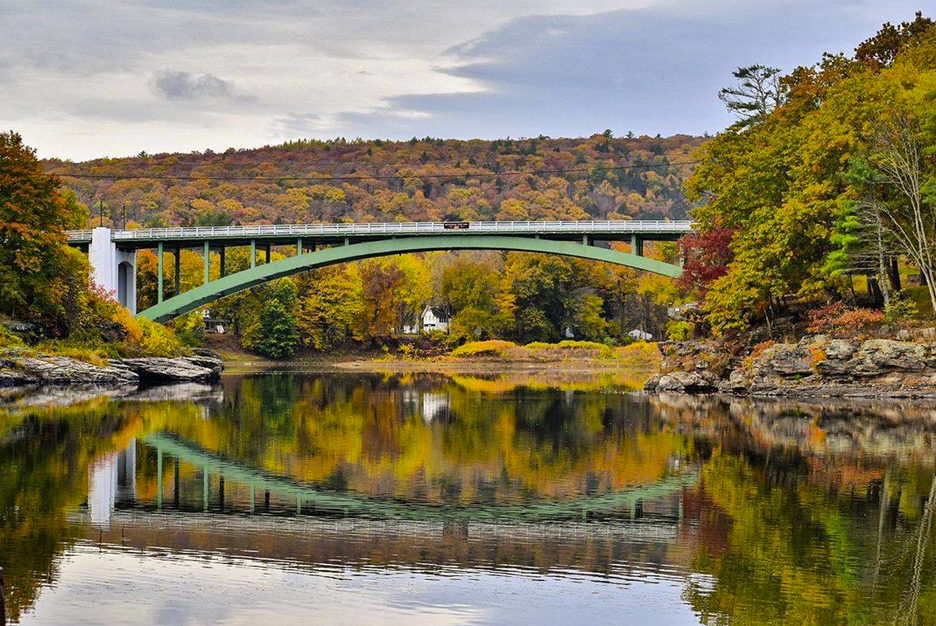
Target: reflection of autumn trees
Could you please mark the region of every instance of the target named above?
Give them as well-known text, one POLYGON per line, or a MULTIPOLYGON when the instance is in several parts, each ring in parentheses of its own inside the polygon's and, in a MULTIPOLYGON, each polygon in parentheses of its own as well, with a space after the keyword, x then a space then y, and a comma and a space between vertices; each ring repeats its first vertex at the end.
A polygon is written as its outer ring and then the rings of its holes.
POLYGON ((0 411, 0 566, 4 568, 8 619, 18 621, 20 613, 34 602, 41 584, 54 579, 57 567, 57 554, 81 534, 80 528, 68 521, 67 514, 83 503, 87 489, 88 466, 99 455, 125 446, 140 426, 139 416, 133 412, 115 410, 103 400, 62 409, 36 408, 19 411, 0 411))
POLYGON ((782 456, 758 464, 734 455, 715 454, 703 470, 703 488, 714 504, 730 518, 728 541, 714 550, 703 541, 697 552, 693 568, 711 578, 689 584, 684 595, 708 624, 839 624, 931 623, 936 616, 935 560, 932 535, 933 467, 919 464, 886 471, 884 481, 858 482, 842 489, 840 482, 824 483, 824 476, 811 477, 804 466, 790 466, 782 456))
POLYGON ((443 378, 397 377, 295 378, 270 376, 246 379, 232 388, 220 410, 224 419, 193 420, 169 417, 164 426, 176 434, 226 458, 298 480, 345 487, 364 494, 423 498, 434 502, 509 501, 528 496, 562 498, 590 491, 594 493, 655 481, 664 476, 671 455, 688 452, 683 436, 658 430, 651 422, 633 419, 639 412, 635 400, 624 394, 576 395, 559 390, 531 392, 519 387, 505 396, 472 391, 443 378), (441 403, 445 409, 437 415, 426 414, 441 403))

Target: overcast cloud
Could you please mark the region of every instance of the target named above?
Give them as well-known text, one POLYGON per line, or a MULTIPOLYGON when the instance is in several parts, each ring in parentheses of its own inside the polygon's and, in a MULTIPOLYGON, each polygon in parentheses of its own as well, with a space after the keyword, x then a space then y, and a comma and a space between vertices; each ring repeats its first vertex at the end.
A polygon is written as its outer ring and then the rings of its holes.
POLYGON ((716 132, 731 122, 716 95, 735 67, 758 62, 789 69, 816 61, 823 51, 849 51, 886 21, 909 20, 919 4, 897 0, 487 0, 441 2, 437 0, 136 0, 0 0, 0 128, 14 128, 43 155, 77 159, 151 152, 250 147, 302 137, 460 137, 581 136, 604 130, 656 134, 716 132))

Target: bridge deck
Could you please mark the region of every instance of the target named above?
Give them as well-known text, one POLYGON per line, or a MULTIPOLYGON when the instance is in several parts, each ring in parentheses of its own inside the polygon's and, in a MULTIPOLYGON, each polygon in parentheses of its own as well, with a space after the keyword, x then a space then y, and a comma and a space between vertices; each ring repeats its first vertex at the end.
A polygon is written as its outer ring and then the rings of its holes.
MULTIPOLYGON (((307 244, 317 243, 356 242, 380 239, 429 235, 483 235, 542 236, 552 239, 578 240, 587 235, 595 240, 623 240, 635 234, 642 240, 675 240, 692 230, 692 221, 633 220, 601 221, 485 221, 467 222, 467 227, 458 228, 452 223, 436 222, 350 223, 161 228, 133 230, 116 230, 112 232, 112 241, 124 249, 152 248, 161 243, 172 246, 194 246, 207 241, 221 245, 246 245, 253 241, 261 245, 282 245, 295 243, 298 238, 306 239, 307 244)), ((77 245, 91 243, 92 230, 67 231, 69 242, 77 245)))

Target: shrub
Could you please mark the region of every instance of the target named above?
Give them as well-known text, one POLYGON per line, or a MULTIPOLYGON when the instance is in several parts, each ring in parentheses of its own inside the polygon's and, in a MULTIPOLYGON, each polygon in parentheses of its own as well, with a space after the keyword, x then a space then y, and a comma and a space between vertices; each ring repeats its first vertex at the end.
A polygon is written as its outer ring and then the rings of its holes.
POLYGON ((564 349, 570 349, 579 348, 603 350, 607 347, 605 344, 593 341, 575 340, 564 340, 559 343, 557 347, 564 349))
POLYGON ((888 301, 884 308, 884 321, 891 326, 895 326, 901 323, 916 318, 919 313, 916 303, 911 299, 904 297, 903 293, 898 293, 888 301))
POLYGON ((25 345, 21 338, 12 332, 2 324, 0 324, 0 348, 15 347, 19 347, 25 345))
POLYGON ((599 358, 608 359, 613 358, 613 351, 611 347, 599 342, 583 340, 565 340, 558 343, 532 342, 527 344, 515 352, 521 351, 525 353, 517 356, 528 356, 540 361, 561 360, 573 358, 599 358))
POLYGON ((470 342, 456 348, 452 352, 452 357, 496 356, 501 357, 506 356, 509 350, 517 347, 517 344, 509 341, 499 340, 489 340, 485 341, 470 342))
POLYGON ((141 319, 137 321, 141 327, 142 335, 141 348, 148 354, 153 356, 170 357, 178 355, 182 350, 181 344, 175 335, 172 330, 156 322, 141 319))
POLYGON ((846 336, 868 331, 884 322, 884 313, 878 310, 863 308, 849 308, 839 301, 830 305, 809 312, 810 322, 808 332, 815 332, 837 336, 846 336))
POLYGON ((687 321, 680 321, 672 320, 667 323, 666 330, 668 338, 673 341, 685 341, 691 338, 693 331, 693 325, 687 321))
POLYGON ((172 325, 174 331, 177 337, 182 344, 193 347, 199 346, 203 341, 206 333, 205 328, 205 324, 201 312, 196 310, 175 319, 172 325))

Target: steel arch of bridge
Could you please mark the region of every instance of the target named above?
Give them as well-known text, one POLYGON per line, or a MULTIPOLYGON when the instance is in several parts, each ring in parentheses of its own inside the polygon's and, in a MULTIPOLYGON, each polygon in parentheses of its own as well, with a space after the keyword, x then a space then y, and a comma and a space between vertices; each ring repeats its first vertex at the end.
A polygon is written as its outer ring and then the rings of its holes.
POLYGON ((607 262, 675 278, 682 272, 680 267, 651 258, 581 243, 511 236, 489 235, 463 235, 458 237, 435 235, 370 241, 334 247, 294 256, 278 261, 253 267, 212 281, 167 299, 141 312, 139 316, 156 322, 165 322, 223 297, 234 294, 269 281, 317 268, 369 258, 407 253, 446 250, 496 250, 544 253, 607 262))

